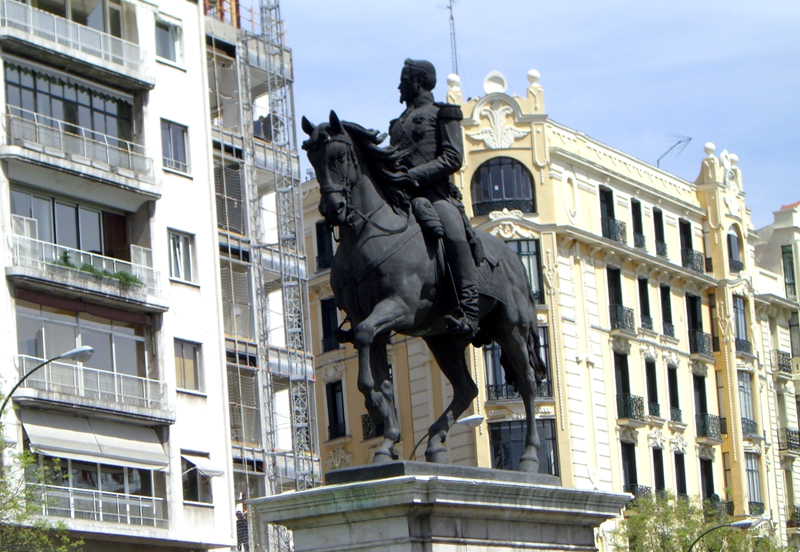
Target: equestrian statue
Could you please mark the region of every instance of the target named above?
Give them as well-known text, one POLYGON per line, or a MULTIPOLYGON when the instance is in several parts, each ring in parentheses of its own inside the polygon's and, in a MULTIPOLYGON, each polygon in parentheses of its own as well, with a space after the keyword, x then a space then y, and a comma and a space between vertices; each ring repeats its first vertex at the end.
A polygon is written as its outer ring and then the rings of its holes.
POLYGON ((383 441, 374 454, 374 464, 395 461, 394 446, 400 439, 386 349, 392 332, 423 338, 453 389, 453 400, 430 427, 425 455, 427 462, 447 463, 446 439, 448 431, 479 394, 466 360, 466 346, 498 343, 507 383, 516 387, 522 397, 528 422, 519 471, 537 473, 539 440, 534 419, 535 392, 546 373, 539 354, 536 311, 526 271, 516 254, 500 239, 472 228, 466 215, 459 191, 449 178, 462 167, 463 153, 460 106, 433 102, 432 91, 436 82, 435 70, 429 62, 406 60, 398 89, 406 110, 390 126, 390 148, 378 147, 386 136, 353 123, 340 121, 332 110, 329 121, 315 126, 303 117, 302 128, 310 136, 303 144, 318 179, 321 198, 318 208, 326 223, 339 229, 339 245, 330 268, 330 280, 336 303, 346 313, 351 329, 340 331, 343 341, 352 341, 358 352, 358 385, 372 421, 384 423, 383 441))

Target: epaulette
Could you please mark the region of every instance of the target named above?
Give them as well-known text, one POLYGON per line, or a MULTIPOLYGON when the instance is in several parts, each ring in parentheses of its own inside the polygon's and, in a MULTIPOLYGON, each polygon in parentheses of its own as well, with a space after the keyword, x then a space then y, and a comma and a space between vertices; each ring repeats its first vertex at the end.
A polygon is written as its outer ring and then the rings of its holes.
POLYGON ((460 106, 452 104, 440 102, 435 102, 434 104, 438 109, 438 118, 448 120, 463 120, 463 115, 460 106))

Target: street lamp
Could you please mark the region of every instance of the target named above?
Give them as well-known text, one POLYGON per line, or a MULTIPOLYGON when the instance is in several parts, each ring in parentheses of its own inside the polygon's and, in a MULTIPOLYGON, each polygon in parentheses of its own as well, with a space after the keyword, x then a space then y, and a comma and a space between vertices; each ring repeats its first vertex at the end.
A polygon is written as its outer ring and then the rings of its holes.
POLYGON ((758 525, 766 521, 762 519, 755 522, 749 519, 745 519, 727 524, 721 525, 710 528, 697 537, 688 548, 686 552, 690 552, 697 543, 707 534, 718 529, 729 527, 747 530, 751 528, 755 525, 758 525))
POLYGON ((4 414, 7 404, 14 393, 28 377, 41 368, 46 365, 57 360, 76 360, 81 362, 85 362, 92 356, 94 349, 90 346, 85 345, 73 349, 62 354, 47 360, 38 365, 24 375, 14 386, 6 396, 0 408, 0 418, 4 414))
MULTIPOLYGON (((475 414, 461 418, 455 424, 461 425, 465 425, 473 429, 479 426, 484 420, 484 416, 480 414, 475 414)), ((416 450, 425 438, 429 435, 426 433, 418 440, 413 449, 409 457, 409 461, 414 459, 416 450)))

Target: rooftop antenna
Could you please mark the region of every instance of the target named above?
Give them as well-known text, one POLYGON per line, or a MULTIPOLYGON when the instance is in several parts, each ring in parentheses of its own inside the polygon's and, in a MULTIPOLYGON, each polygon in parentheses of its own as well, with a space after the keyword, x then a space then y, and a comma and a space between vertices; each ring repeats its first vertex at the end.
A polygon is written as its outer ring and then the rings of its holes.
POLYGON ((458 74, 457 56, 456 43, 456 38, 454 21, 453 10, 453 6, 454 0, 449 0, 448 8, 450 12, 450 32, 451 52, 453 73, 458 74))
POLYGON ((660 161, 671 152, 680 146, 677 152, 679 154, 687 147, 692 138, 684 136, 673 136, 680 139, 674 144, 662 155, 657 159, 657 167, 661 168, 660 167, 660 161))

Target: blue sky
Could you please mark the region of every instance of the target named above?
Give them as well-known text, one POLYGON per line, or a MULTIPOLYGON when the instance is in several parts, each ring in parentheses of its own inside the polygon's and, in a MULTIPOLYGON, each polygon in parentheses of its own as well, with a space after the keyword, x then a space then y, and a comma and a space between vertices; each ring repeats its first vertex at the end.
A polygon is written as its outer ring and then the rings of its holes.
MULTIPOLYGON (((706 141, 738 155, 748 202, 756 229, 770 223, 779 206, 800 200, 800 178, 796 175, 800 130, 800 1, 765 1, 565 0, 556 3, 537 0, 457 0, 454 7, 460 77, 465 97, 480 96, 485 75, 495 69, 505 74, 509 94, 525 94, 528 69, 540 71, 550 118, 653 165, 683 135, 693 139, 681 154, 670 154, 661 161, 661 167, 691 182, 697 177, 706 141)), ((288 46, 294 51, 295 112, 318 124, 333 108, 341 118, 384 131, 402 110, 396 89, 404 58, 429 59, 437 67, 439 82, 434 94, 443 101, 447 73, 452 73, 447 0, 284 0, 281 4, 288 46)), ((303 168, 309 166, 301 152, 303 168)))

